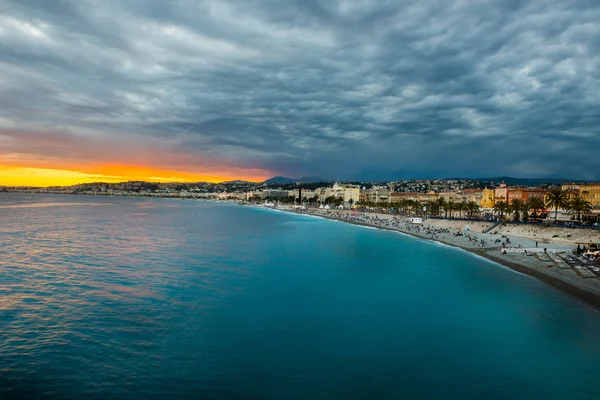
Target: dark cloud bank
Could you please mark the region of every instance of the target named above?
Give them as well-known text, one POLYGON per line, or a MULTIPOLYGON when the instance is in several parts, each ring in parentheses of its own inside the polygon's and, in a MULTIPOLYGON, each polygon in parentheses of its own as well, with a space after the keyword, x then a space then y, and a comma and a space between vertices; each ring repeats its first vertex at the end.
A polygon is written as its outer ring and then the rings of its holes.
POLYGON ((260 168, 291 176, 310 175, 349 179, 502 175, 525 176, 557 176, 600 180, 600 3, 596 1, 533 0, 325 1, 308 0, 170 1, 54 0, 0 1, 0 131, 12 132, 12 152, 32 154, 29 138, 46 131, 81 139, 102 137, 115 143, 134 140, 143 148, 165 149, 193 158, 214 160, 237 167, 260 168))

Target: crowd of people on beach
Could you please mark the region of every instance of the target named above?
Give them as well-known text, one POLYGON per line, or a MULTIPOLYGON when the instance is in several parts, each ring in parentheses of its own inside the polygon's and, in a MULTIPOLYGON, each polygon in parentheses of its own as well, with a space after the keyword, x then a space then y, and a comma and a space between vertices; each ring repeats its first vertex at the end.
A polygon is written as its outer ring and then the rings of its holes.
POLYGON ((600 251, 596 250, 589 250, 585 244, 582 248, 579 244, 576 250, 576 255, 580 255, 579 260, 585 264, 590 265, 600 265, 600 251))
MULTIPOLYGON (((488 239, 478 237, 468 230, 452 232, 449 228, 438 228, 426 225, 411 223, 408 218, 397 216, 382 216, 360 212, 339 212, 327 210, 301 210, 300 212, 354 223, 399 231, 431 239, 446 241, 450 235, 456 238, 464 238, 468 243, 474 247, 495 247, 496 244, 502 250, 509 248, 511 243, 509 238, 503 235, 495 240, 492 246, 488 246, 488 239)), ((492 235, 497 234, 497 232, 489 234, 492 235)), ((463 246, 467 246, 466 242, 463 246)), ((520 244, 517 248, 521 248, 520 244)))

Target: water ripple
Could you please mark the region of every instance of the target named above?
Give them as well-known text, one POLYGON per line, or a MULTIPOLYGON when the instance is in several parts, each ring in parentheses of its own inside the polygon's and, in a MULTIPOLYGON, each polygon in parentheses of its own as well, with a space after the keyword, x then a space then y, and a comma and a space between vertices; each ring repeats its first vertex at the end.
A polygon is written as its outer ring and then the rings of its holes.
POLYGON ((0 194, 0 398, 97 399, 159 398, 264 399, 411 398, 490 398, 597 399, 600 395, 591 378, 600 370, 599 315, 552 289, 461 252, 426 244, 398 235, 280 213, 268 213, 245 208, 176 200, 12 195, 0 194))

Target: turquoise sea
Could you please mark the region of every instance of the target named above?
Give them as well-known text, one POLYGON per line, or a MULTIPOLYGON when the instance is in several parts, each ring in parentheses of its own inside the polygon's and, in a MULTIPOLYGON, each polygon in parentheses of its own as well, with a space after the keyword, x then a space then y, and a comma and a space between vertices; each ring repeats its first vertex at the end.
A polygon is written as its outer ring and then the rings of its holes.
POLYGON ((600 313, 544 284, 463 251, 389 232, 349 225, 338 222, 240 206, 197 201, 101 197, 0 194, 0 399, 491 399, 600 399, 600 313))

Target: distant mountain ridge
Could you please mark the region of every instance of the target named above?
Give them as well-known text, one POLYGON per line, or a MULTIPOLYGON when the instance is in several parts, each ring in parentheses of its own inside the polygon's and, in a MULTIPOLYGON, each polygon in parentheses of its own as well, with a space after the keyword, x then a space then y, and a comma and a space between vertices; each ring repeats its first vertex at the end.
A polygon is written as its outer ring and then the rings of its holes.
POLYGON ((330 181, 319 177, 314 176, 302 177, 297 179, 293 178, 278 176, 276 176, 271 178, 264 181, 263 184, 280 184, 303 183, 329 182, 330 181))
POLYGON ((252 184, 256 182, 252 182, 243 180, 231 180, 229 181, 224 181, 220 183, 223 184, 252 184))

